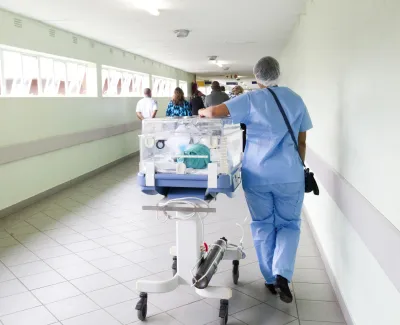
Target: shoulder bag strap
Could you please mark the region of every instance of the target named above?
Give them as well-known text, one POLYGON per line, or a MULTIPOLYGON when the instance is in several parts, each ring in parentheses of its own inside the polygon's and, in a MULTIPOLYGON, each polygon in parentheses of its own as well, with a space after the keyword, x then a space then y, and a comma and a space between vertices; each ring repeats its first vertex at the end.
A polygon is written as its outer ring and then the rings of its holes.
POLYGON ((300 155, 299 148, 292 128, 290 124, 286 114, 282 106, 282 105, 274 91, 271 90, 273 89, 267 88, 267 90, 271 93, 274 98, 277 105, 281 113, 287 127, 295 146, 301 160, 304 167, 306 167, 305 164, 300 155))

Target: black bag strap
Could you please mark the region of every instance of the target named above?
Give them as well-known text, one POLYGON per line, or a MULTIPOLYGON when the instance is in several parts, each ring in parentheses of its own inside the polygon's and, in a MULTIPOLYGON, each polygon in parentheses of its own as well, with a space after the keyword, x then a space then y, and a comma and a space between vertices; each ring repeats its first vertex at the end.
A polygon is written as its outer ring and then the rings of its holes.
POLYGON ((267 90, 271 93, 274 98, 277 105, 281 113, 287 127, 295 146, 301 160, 304 167, 306 167, 304 162, 300 155, 299 147, 292 128, 285 112, 282 106, 282 105, 274 91, 271 90, 273 89, 267 88, 267 90))

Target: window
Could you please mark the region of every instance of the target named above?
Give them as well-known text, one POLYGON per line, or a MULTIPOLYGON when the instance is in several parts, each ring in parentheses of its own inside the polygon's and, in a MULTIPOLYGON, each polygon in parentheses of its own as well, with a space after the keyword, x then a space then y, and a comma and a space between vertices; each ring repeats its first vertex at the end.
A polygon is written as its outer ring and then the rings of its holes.
POLYGON ((28 96, 96 96, 97 92, 96 68, 95 64, 88 63, 29 51, 9 48, 0 46, 0 95, 5 96, 23 97, 28 96), (88 79, 90 84, 88 89, 88 79))
POLYGON ((107 96, 114 97, 112 96, 131 97, 139 97, 143 96, 144 89, 149 87, 149 75, 147 74, 132 71, 120 69, 112 67, 102 66, 102 92, 103 96, 107 96))
POLYGON ((185 95, 186 96, 190 95, 188 93, 188 83, 185 81, 179 80, 179 89, 180 87, 183 91, 185 95))
POLYGON ((153 76, 152 80, 153 84, 153 86, 152 93, 154 97, 172 97, 175 89, 176 87, 176 80, 174 79, 167 78, 163 77, 153 76))

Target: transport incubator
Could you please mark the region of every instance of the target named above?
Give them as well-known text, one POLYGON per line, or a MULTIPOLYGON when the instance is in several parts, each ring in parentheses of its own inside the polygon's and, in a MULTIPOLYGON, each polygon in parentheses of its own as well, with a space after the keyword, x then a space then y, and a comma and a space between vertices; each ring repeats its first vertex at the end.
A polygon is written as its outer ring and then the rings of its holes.
MULTIPOLYGON (((216 238, 214 243, 209 246, 204 242, 204 218, 210 213, 217 212, 210 205, 220 192, 231 197, 241 182, 242 136, 240 125, 234 124, 230 118, 209 119, 195 117, 163 118, 143 120, 140 138, 140 165, 137 182, 145 194, 161 194, 164 198, 154 206, 143 206, 143 210, 154 210, 160 222, 176 221, 176 246, 170 248, 170 252, 173 257, 173 278, 163 281, 139 280, 136 285, 140 298, 136 306, 138 318, 144 322, 147 315, 147 300, 151 298, 151 293, 160 293, 174 291, 179 285, 189 285, 202 297, 220 299, 220 324, 227 324, 229 299, 233 296, 230 288, 212 286, 212 277, 217 271, 218 263, 222 260, 232 260, 233 283, 237 284, 239 276, 239 260, 245 258, 242 241, 236 245, 232 243, 221 234, 221 238, 216 238)), ((242 226, 237 224, 243 230, 242 226)))

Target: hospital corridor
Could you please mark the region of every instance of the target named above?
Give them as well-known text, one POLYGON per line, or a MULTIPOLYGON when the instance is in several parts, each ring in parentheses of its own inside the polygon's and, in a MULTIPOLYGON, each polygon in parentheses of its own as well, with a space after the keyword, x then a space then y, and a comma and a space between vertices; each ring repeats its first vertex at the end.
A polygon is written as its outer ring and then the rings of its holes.
POLYGON ((400 325, 400 209, 397 203, 400 158, 397 96, 400 85, 400 0, 217 0, 0 0, 0 325, 400 325))

